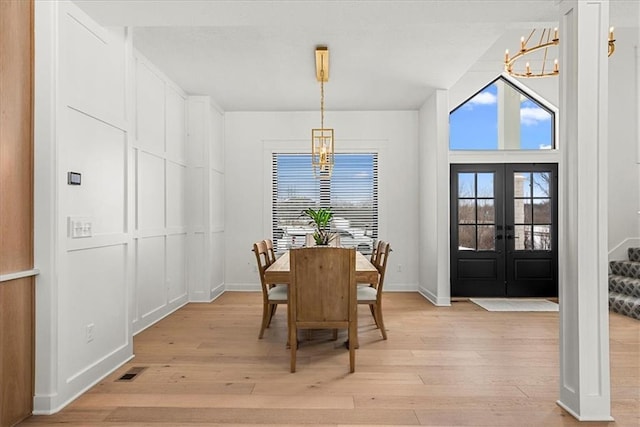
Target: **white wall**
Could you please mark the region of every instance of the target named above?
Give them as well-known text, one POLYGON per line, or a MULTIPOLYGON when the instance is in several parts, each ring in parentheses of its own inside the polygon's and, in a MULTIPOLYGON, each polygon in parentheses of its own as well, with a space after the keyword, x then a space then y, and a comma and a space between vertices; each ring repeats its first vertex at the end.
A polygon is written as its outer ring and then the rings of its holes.
POLYGON ((609 59, 609 128, 608 151, 609 178, 608 183, 608 214, 609 218, 608 237, 608 250, 613 251, 610 255, 611 259, 624 259, 627 255, 625 251, 628 246, 640 244, 640 179, 640 166, 637 162, 638 156, 638 129, 640 93, 636 87, 639 83, 640 67, 636 60, 636 48, 639 44, 638 29, 618 28, 615 33, 616 37, 616 51, 609 59))
POLYGON ((127 178, 129 139, 125 91, 127 86, 126 70, 129 45, 125 30, 100 28, 71 3, 36 2, 36 100, 35 105, 36 195, 35 264, 45 273, 36 280, 36 384, 34 404, 35 414, 56 411, 132 355, 131 331, 127 307, 129 298, 131 241, 128 233, 130 189, 127 178), (79 217, 91 224, 92 237, 69 238, 67 220, 79 217), (82 186, 67 186, 67 171, 82 173, 82 186))
MULTIPOLYGON (((270 220, 271 192, 271 153, 278 150, 310 152, 310 130, 319 125, 319 112, 273 112, 257 113, 227 112, 225 116, 226 179, 225 184, 226 249, 225 266, 226 289, 234 290, 247 289, 259 291, 259 279, 254 267, 255 260, 250 247, 254 242, 271 236, 270 220)), ((336 133, 336 152, 373 150, 379 152, 379 238, 390 242, 393 250, 389 262, 385 284, 386 290, 417 290, 418 280, 418 155, 418 114, 414 111, 393 112, 329 112, 325 114, 325 124, 334 128, 336 133)))
POLYGON ((420 129, 419 154, 420 226, 419 231, 420 262, 419 267, 419 291, 436 305, 450 305, 450 274, 449 261, 450 257, 449 232, 449 196, 448 127, 449 113, 448 90, 437 90, 425 103, 419 112, 420 129))

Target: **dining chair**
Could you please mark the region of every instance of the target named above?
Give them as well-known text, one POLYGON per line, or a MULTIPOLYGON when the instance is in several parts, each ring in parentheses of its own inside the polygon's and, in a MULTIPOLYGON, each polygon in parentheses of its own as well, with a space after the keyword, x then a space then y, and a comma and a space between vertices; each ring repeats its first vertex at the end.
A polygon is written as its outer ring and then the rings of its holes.
POLYGON ((273 242, 271 239, 264 239, 265 245, 266 245, 267 253, 268 264, 270 265, 274 263, 276 261, 276 257, 274 249, 273 242))
POLYGON ((288 308, 290 313, 289 338, 291 353, 291 372, 296 372, 296 356, 298 344, 298 329, 348 329, 350 373, 355 371, 355 350, 357 343, 357 307, 355 273, 356 269, 355 256, 355 248, 313 247, 293 249, 290 252, 290 274, 289 303, 288 308))
POLYGON ((378 271, 378 281, 377 286, 372 285, 366 286, 357 286, 357 296, 358 304, 368 304, 376 325, 380 329, 383 339, 386 340, 387 336, 382 313, 382 293, 388 258, 391 249, 390 244, 384 241, 379 241, 374 264, 378 271))
MULTIPOLYGON (((381 240, 377 240, 373 246, 373 248, 370 257, 370 261, 377 269, 378 261, 378 255, 380 250, 380 246, 382 246, 385 242, 381 240)), ((370 286, 374 288, 377 288, 377 283, 372 283, 374 284, 367 284, 367 286, 370 286)))
POLYGON ((264 240, 259 242, 254 243, 252 249, 255 254, 257 265, 261 283, 263 304, 263 310, 261 326, 259 334, 259 339, 263 339, 264 330, 269 327, 272 319, 275 314, 278 304, 287 304, 288 294, 288 290, 286 285, 275 285, 267 283, 265 279, 265 271, 270 264, 267 246, 264 240))

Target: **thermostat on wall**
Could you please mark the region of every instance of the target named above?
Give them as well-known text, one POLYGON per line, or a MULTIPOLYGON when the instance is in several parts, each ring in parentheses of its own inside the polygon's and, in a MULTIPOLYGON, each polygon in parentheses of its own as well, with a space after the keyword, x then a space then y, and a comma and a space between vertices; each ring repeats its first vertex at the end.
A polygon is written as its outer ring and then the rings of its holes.
POLYGON ((81 185, 81 173, 75 172, 68 172, 68 185, 81 185))

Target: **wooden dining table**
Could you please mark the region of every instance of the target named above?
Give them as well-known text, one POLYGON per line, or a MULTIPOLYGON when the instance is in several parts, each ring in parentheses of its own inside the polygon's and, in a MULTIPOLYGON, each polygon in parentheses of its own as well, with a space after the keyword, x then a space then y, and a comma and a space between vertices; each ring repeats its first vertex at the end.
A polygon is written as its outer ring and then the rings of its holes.
MULTIPOLYGON (((290 284, 290 267, 289 252, 286 252, 265 270, 265 279, 266 283, 275 284, 290 284)), ((367 283, 377 285, 378 281, 378 271, 374 265, 361 253, 356 251, 356 272, 355 274, 357 283, 367 283)))
MULTIPOLYGON (((290 284, 290 261, 289 252, 287 251, 265 270, 265 282, 271 284, 290 284)), ((355 274, 357 283, 365 283, 377 285, 379 276, 377 268, 361 253, 356 250, 356 272, 355 274)), ((288 327, 290 327, 290 318, 291 314, 288 308, 288 327)), ((360 347, 356 336, 356 348, 360 347)), ((289 348, 288 342, 286 347, 289 348)), ((346 344, 348 348, 348 340, 346 344)))

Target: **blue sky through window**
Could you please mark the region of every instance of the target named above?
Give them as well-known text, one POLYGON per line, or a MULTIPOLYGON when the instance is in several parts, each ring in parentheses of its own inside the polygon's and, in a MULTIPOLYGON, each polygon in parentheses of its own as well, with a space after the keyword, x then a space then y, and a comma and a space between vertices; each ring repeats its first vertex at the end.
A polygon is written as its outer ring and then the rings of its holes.
MULTIPOLYGON (((450 150, 498 150, 498 84, 505 85, 505 90, 517 90, 501 79, 498 79, 450 113, 450 150)), ((553 114, 532 99, 522 93, 520 107, 520 150, 531 150, 552 149, 554 145, 553 134, 553 114)))

